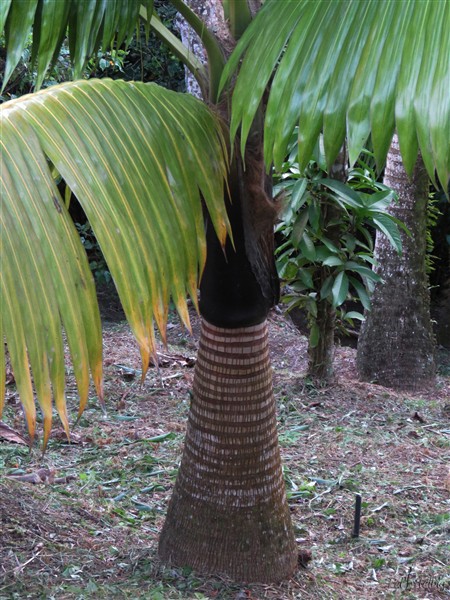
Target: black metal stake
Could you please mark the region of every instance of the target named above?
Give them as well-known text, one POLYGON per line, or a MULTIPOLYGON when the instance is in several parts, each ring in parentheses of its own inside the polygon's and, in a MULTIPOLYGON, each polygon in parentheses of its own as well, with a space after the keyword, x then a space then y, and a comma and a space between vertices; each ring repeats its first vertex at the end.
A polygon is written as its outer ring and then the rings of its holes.
POLYGON ((355 504, 354 521, 354 525, 352 535, 352 537, 357 538, 359 537, 360 526, 361 510, 361 495, 356 493, 355 498, 355 504))

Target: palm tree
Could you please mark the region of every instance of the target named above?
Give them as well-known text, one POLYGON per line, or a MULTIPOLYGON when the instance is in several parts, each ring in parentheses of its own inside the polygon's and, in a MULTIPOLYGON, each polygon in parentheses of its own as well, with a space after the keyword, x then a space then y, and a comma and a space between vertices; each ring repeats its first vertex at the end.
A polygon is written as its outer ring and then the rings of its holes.
POLYGON ((74 81, 2 105, 2 327, 31 435, 36 427, 30 368, 44 419, 44 446, 51 427, 51 391, 61 419, 68 431, 64 394, 64 370, 61 321, 67 335, 79 391, 81 412, 86 402, 90 371, 101 399, 101 323, 86 259, 51 174, 56 170, 79 199, 96 234, 141 351, 144 374, 154 347, 154 321, 163 337, 170 295, 183 319, 187 324, 186 294, 195 301, 198 278, 203 325, 184 453, 160 543, 163 561, 223 573, 240 580, 276 581, 289 576, 296 569, 296 548, 285 495, 276 433, 275 410, 268 356, 266 317, 279 292, 273 262, 273 223, 277 212, 270 191, 269 165, 281 166, 294 125, 299 124, 299 163, 303 169, 322 130, 328 163, 333 164, 347 133, 350 158, 354 162, 370 133, 379 164, 384 161, 395 127, 398 131, 405 164, 410 172, 419 146, 429 174, 446 182, 450 169, 448 133, 450 102, 448 97, 450 41, 445 29, 450 10, 448 3, 403 2, 267 1, 254 17, 254 1, 223 0, 227 21, 213 34, 182 0, 170 0, 200 36, 209 58, 206 68, 171 35, 152 12, 152 0, 140 1, 3 1, 0 14, 8 51, 5 80, 10 76, 32 26, 39 85, 69 26, 69 41, 77 78, 98 45, 127 40, 140 13, 195 74, 206 103, 150 85, 113 81, 74 81), (229 48, 239 39, 234 52, 226 62, 229 48), (202 207, 208 216, 204 228, 202 207))

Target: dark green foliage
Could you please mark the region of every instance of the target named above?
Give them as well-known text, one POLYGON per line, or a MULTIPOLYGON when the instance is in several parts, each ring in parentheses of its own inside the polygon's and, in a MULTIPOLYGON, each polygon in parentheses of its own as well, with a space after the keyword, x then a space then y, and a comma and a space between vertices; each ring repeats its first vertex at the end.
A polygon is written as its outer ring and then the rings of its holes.
MULTIPOLYGON (((94 58, 89 61, 85 69, 85 77, 109 78, 150 82, 155 82, 169 89, 177 91, 184 91, 185 87, 184 78, 184 68, 182 64, 172 53, 152 32, 147 39, 144 25, 141 24, 139 31, 135 33, 131 42, 127 49, 123 46, 108 51, 100 49, 94 58)), ((36 65, 32 55, 32 39, 30 35, 27 45, 16 68, 13 73, 8 84, 0 98, 0 103, 34 91, 34 87, 36 80, 36 65)), ((53 65, 42 84, 43 88, 73 79, 73 71, 70 60, 68 43, 66 39, 53 65)), ((176 11, 172 6, 160 0, 155 2, 155 7, 164 25, 177 35, 175 23, 176 11)), ((2 84, 6 57, 4 35, 0 39, 0 88, 2 84)))
MULTIPOLYGON (((152 33, 147 37, 144 24, 141 24, 140 29, 134 36, 127 50, 121 49, 107 53, 99 52, 96 60, 91 60, 89 64, 90 68, 89 77, 110 77, 114 79, 118 79, 153 82, 175 91, 185 91, 184 70, 183 65, 173 54, 169 48, 152 33)), ((155 2, 155 8, 164 25, 174 34, 178 35, 175 22, 176 14, 174 7, 167 3, 160 0, 155 2)))
POLYGON ((75 223, 82 242, 88 256, 90 268, 95 278, 96 282, 108 284, 111 280, 111 275, 96 238, 89 222, 85 221, 84 223, 75 223))
POLYGON ((277 250, 279 275, 288 285, 288 292, 283 298, 289 310, 298 307, 306 309, 310 328, 310 346, 315 347, 319 341, 320 331, 316 322, 319 302, 324 300, 340 311, 338 322, 343 326, 348 325, 353 326, 354 319, 362 320, 362 314, 355 311, 346 312, 342 307, 347 300, 357 300, 366 309, 370 309, 369 295, 374 285, 381 278, 371 269, 376 263, 374 256, 373 230, 378 229, 387 235, 392 245, 400 252, 401 245, 398 227, 402 224, 387 213, 387 207, 395 196, 393 192, 377 181, 376 173, 370 164, 371 156, 367 151, 356 167, 349 171, 347 184, 328 178, 326 163, 322 153, 318 149, 306 169, 300 173, 297 160, 296 132, 291 147, 291 152, 283 166, 283 172, 276 176, 275 190, 286 194, 290 199, 282 215, 277 231, 282 234, 282 242, 277 250), (327 277, 318 277, 318 273, 325 268, 327 277))

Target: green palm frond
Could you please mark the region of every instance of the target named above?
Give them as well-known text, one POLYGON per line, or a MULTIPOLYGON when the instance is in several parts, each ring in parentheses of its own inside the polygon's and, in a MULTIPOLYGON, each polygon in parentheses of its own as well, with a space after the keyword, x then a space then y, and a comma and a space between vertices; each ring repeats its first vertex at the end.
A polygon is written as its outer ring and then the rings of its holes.
POLYGON ((64 361, 61 322, 66 333, 79 391, 81 411, 86 403, 90 370, 101 399, 101 340, 100 321, 93 282, 85 253, 52 177, 50 167, 56 168, 81 204, 94 231, 116 285, 124 310, 139 344, 144 374, 154 351, 154 320, 164 336, 170 296, 173 300, 183 321, 188 325, 187 294, 196 302, 197 282, 206 258, 202 208, 202 198, 210 213, 220 240, 224 243, 228 224, 222 193, 226 174, 226 152, 219 121, 205 105, 189 95, 176 94, 154 84, 129 83, 102 79, 67 83, 4 104, 0 107, 1 131, 1 242, 2 246, 1 305, 2 326, 21 399, 24 405, 30 432, 34 434, 35 412, 29 363, 44 418, 45 444, 51 427, 51 388, 62 423, 68 428, 64 397, 64 361))
POLYGON ((351 161, 355 161, 370 134, 378 164, 383 165, 393 133, 397 129, 405 167, 411 171, 420 149, 429 174, 433 180, 436 172, 445 189, 450 173, 450 37, 448 30, 450 19, 450 3, 418 0, 386 0, 382 2, 378 0, 300 0, 293 2, 266 0, 263 7, 244 34, 229 61, 222 80, 223 86, 239 67, 239 72, 232 100, 232 135, 241 127, 241 142, 243 147, 266 88, 270 84, 265 125, 265 161, 279 168, 286 154, 286 148, 295 125, 299 125, 299 151, 300 167, 304 169, 322 131, 327 161, 332 164, 347 134, 351 161))
POLYGON ((8 51, 3 85, 5 85, 19 61, 31 31, 33 32, 33 41, 32 56, 36 59, 37 75, 36 88, 39 89, 48 68, 57 56, 66 34, 68 33, 70 52, 76 78, 80 77, 88 60, 101 45, 105 50, 114 43, 118 46, 130 39, 136 28, 141 5, 145 7, 149 16, 153 9, 153 0, 3 0, 0 4, 0 33, 5 29, 5 44, 8 51))

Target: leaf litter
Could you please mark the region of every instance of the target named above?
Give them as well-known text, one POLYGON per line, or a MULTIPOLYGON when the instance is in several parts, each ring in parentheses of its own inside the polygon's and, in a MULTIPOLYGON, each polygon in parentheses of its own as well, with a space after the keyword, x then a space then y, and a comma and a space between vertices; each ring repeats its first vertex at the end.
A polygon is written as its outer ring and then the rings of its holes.
MULTIPOLYGON (((161 347, 162 358, 157 369, 153 367, 141 385, 139 351, 119 310, 112 307, 104 315, 104 347, 106 416, 93 395, 68 444, 61 429, 53 430, 46 456, 7 439, 0 443, 0 599, 55 598, 59 600, 82 598, 262 600, 396 598, 442 598, 450 596, 450 352, 440 351, 440 371, 435 388, 411 395, 357 381, 354 348, 337 347, 334 383, 321 387, 306 378, 307 344, 287 316, 273 310, 269 320, 270 342, 286 488, 299 550, 299 570, 292 579, 279 585, 237 584, 224 578, 195 573, 189 568, 174 569, 159 564, 156 545, 180 461, 199 332, 199 321, 194 313, 192 338, 173 317, 168 328, 168 348, 161 347), (360 537, 353 537, 355 496, 361 494, 360 537)), ((19 436, 24 434, 19 401, 14 386, 8 385, 5 418, 19 436)), ((70 375, 66 394, 71 414, 76 415, 77 391, 70 375)))

